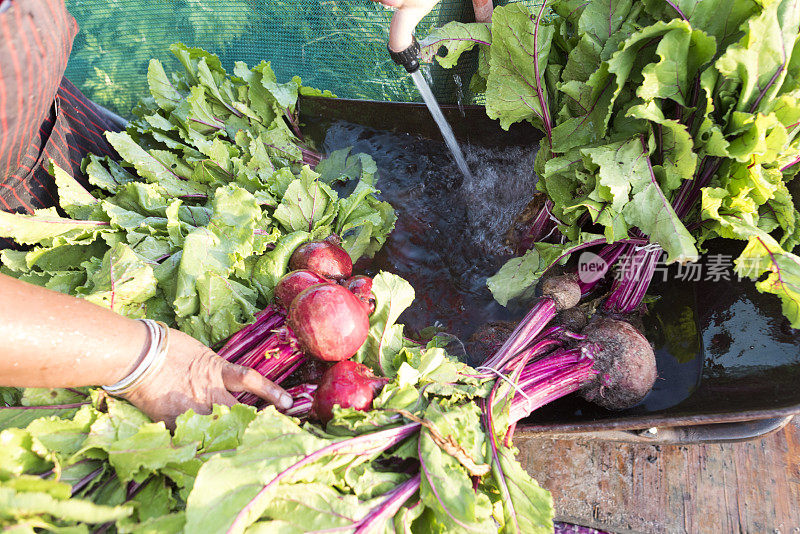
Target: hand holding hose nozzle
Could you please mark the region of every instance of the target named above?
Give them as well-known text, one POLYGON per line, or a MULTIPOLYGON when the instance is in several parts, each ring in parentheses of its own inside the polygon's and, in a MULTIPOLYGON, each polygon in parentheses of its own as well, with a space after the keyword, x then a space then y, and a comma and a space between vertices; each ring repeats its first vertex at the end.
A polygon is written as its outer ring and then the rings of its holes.
POLYGON ((390 55, 395 62, 403 67, 410 73, 419 69, 419 63, 418 58, 420 49, 418 43, 414 37, 414 31, 419 22, 432 10, 439 0, 372 0, 378 1, 385 6, 396 9, 390 25, 388 47, 390 55))
MULTIPOLYGON (((420 68, 418 59, 420 48, 414 36, 414 30, 419 23, 433 8, 440 0, 373 0, 387 7, 397 9, 390 24, 388 48, 389 53, 394 62, 402 66, 411 74, 420 68)), ((476 22, 490 22, 494 3, 490 0, 472 0, 476 22)))

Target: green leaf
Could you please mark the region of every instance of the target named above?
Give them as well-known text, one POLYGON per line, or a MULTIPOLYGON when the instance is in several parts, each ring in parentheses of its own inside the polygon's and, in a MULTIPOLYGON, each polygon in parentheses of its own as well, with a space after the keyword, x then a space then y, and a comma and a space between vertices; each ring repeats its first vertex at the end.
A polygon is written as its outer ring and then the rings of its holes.
POLYGON ((24 388, 21 400, 21 405, 30 407, 79 403, 89 402, 86 388, 78 389, 59 389, 37 388, 24 388))
POLYGON ((383 376, 393 376, 395 371, 393 363, 397 354, 402 350, 405 345, 403 334, 403 325, 395 324, 402 312, 411 305, 414 299, 414 291, 410 284, 398 276, 385 272, 380 272, 373 280, 372 292, 375 296, 376 304, 374 312, 370 315, 370 328, 368 336, 365 342, 359 350, 354 359, 374 369, 383 376))
POLYGON ((124 506, 108 507, 77 499, 64 500, 55 498, 45 493, 31 492, 17 492, 10 488, 0 486, 0 519, 10 519, 23 520, 28 517, 43 514, 62 520, 97 524, 115 521, 132 514, 132 507, 124 506))
MULTIPOLYGON (((553 501, 549 492, 538 485, 522 467, 514 457, 514 453, 511 449, 501 446, 498 450, 498 455, 508 489, 510 498, 514 507, 516 523, 521 533, 539 533, 544 534, 553 532, 553 520, 554 514, 553 501)), ((506 514, 505 523, 507 528, 511 523, 511 519, 508 509, 504 508, 506 514)), ((504 528, 503 532, 512 531, 504 528)))
POLYGON ((587 36, 601 49, 600 60, 607 60, 613 52, 617 50, 619 43, 635 29, 632 25, 636 23, 640 10, 638 3, 630 0, 592 0, 587 2, 577 22, 577 27, 579 34, 587 36))
POLYGON ((38 210, 32 215, 14 214, 0 210, 0 237, 9 238, 20 244, 38 244, 57 237, 70 242, 86 241, 91 242, 98 234, 109 231, 108 222, 98 221, 80 221, 60 217, 54 207, 38 210))
POLYGON ((53 416, 65 419, 73 417, 78 411, 81 403, 69 403, 67 404, 41 405, 39 406, 4 406, 0 407, 0 429, 17 428, 25 428, 32 422, 40 418, 53 416))
POLYGON ((181 100, 183 95, 178 91, 169 79, 160 61, 156 59, 151 59, 148 66, 147 76, 147 80, 151 95, 160 108, 166 111, 173 111, 181 100))
POLYGON ((745 34, 739 42, 729 47, 716 63, 716 67, 723 76, 741 84, 735 110, 751 112, 757 111, 762 103, 768 104, 777 93, 782 85, 795 43, 798 37, 798 27, 800 23, 800 5, 790 0, 775 0, 766 3, 760 14, 750 18, 747 22, 745 34))
POLYGON ((352 495, 342 494, 335 489, 323 484, 293 484, 282 486, 281 491, 267 503, 262 515, 267 521, 257 523, 246 532, 262 532, 266 533, 277 532, 308 532, 331 529, 342 529, 353 526, 357 521, 367 514, 376 502, 364 502, 352 495), (273 526, 271 519, 278 524, 273 526))
POLYGON ((2 486, 20 492, 35 492, 44 493, 61 500, 68 499, 71 494, 71 488, 68 484, 54 480, 42 479, 42 478, 29 475, 22 475, 2 482, 2 486))
POLYGON ((73 218, 78 219, 89 219, 98 201, 98 200, 87 191, 71 176, 55 164, 51 158, 50 162, 49 171, 53 176, 58 190, 59 204, 62 209, 73 218))
POLYGON ((540 103, 538 90, 544 95, 545 106, 549 105, 548 88, 541 85, 541 79, 536 79, 535 64, 538 60, 539 72, 543 72, 547 64, 554 30, 550 24, 541 23, 535 33, 536 15, 521 3, 512 3, 506 6, 500 6, 494 10, 492 18, 492 45, 490 49, 490 68, 486 96, 486 109, 488 117, 500 120, 501 127, 508 129, 514 122, 529 121, 542 130, 547 110, 540 103))
POLYGON ((105 453, 97 455, 97 451, 106 451, 118 441, 135 435, 139 428, 151 422, 147 416, 127 402, 111 398, 105 398, 106 412, 98 416, 96 421, 92 423, 89 435, 83 445, 81 450, 92 452, 92 449, 97 449, 91 456, 105 458, 105 453))
POLYGON ((13 387, 0 387, 0 407, 11 406, 17 406, 21 400, 24 389, 13 387))
POLYGON ((170 433, 162 422, 143 425, 137 429, 136 433, 116 441, 109 445, 106 449, 109 461, 122 481, 134 480, 140 482, 147 476, 162 468, 170 463, 181 463, 193 458, 196 450, 195 444, 191 444, 180 447, 173 446, 170 433))
POLYGON ((738 275, 759 281, 755 284, 759 292, 777 295, 781 299, 783 313, 793 328, 800 328, 800 257, 784 250, 780 246, 771 236, 762 232, 754 231, 742 253, 735 261, 735 270, 738 275), (767 277, 761 277, 767 272, 767 277))
POLYGON ((374 185, 375 177, 377 173, 377 166, 374 160, 371 156, 362 153, 356 154, 351 154, 352 146, 331 152, 326 158, 321 160, 315 168, 315 172, 319 174, 319 179, 329 185, 339 182, 347 182, 353 180, 364 180, 370 185, 374 185))
POLYGON ((89 433, 91 425, 96 421, 97 413, 91 406, 84 405, 70 418, 63 418, 56 416, 44 416, 30 423, 26 429, 34 440, 34 450, 41 456, 54 463, 58 470, 62 470, 66 466, 74 462, 74 457, 77 452, 82 449, 89 433))
POLYGON ((143 316, 142 304, 156 294, 157 281, 154 275, 152 267, 125 244, 119 243, 113 248, 107 251, 102 260, 96 268, 87 269, 87 283, 76 290, 77 294, 89 301, 121 314, 134 318, 143 316))
POLYGON ((532 297, 534 289, 545 272, 557 262, 568 257, 572 252, 585 248, 590 244, 601 244, 607 241, 602 235, 585 233, 581 235, 579 241, 562 244, 536 243, 533 248, 520 257, 512 259, 505 263, 497 273, 487 279, 487 284, 493 296, 501 305, 505 306, 513 299, 519 298, 526 299, 532 297))
POLYGON ((185 513, 181 511, 173 513, 151 518, 141 523, 131 524, 118 522, 118 529, 121 534, 178 534, 184 532, 185 520, 185 513))
POLYGON ((188 197, 205 196, 208 192, 208 188, 201 184, 183 179, 176 174, 167 166, 154 157, 141 147, 125 132, 106 132, 106 137, 109 142, 125 161, 133 165, 138 173, 150 183, 157 183, 173 196, 180 197, 184 196, 188 197))
POLYGON ((177 275, 176 294, 174 304, 177 317, 188 317, 197 314, 203 303, 207 303, 215 296, 211 285, 223 291, 213 280, 217 277, 225 278, 253 252, 255 223, 261 218, 261 210, 253 194, 232 184, 216 190, 214 195, 212 216, 208 226, 196 228, 186 236, 177 275), (208 290, 207 294, 201 295, 201 290, 208 290))
POLYGON ((694 82, 701 68, 711 61, 716 52, 715 40, 699 30, 694 30, 687 24, 672 23, 672 29, 661 38, 655 52, 661 58, 658 62, 649 64, 642 70, 643 81, 635 94, 647 101, 655 99, 669 99, 683 106, 689 105, 694 82))
POLYGON ((93 154, 89 154, 84 161, 82 167, 87 176, 90 183, 112 193, 116 193, 120 185, 134 181, 135 177, 122 168, 119 164, 108 157, 102 158, 93 154))
POLYGON ((267 300, 271 300, 274 287, 280 279, 288 270, 288 264, 292 254, 297 247, 310 239, 310 233, 303 231, 297 231, 281 237, 277 242, 274 249, 263 255, 257 262, 253 270, 253 280, 260 294, 267 300))
POLYGON ((304 167, 301 172, 299 178, 290 183, 279 205, 274 212, 274 217, 284 228, 288 232, 305 231, 311 233, 316 229, 330 223, 336 215, 336 211, 338 196, 330 187, 319 179, 319 175, 308 167, 304 167))
MULTIPOLYGON (((102 257, 109 248, 102 240, 95 240, 94 242, 85 244, 71 244, 67 243, 48 247, 36 247, 25 254, 25 269, 16 269, 24 271, 30 269, 39 270, 54 275, 59 274, 65 276, 75 275, 75 281, 85 280, 85 274, 80 272, 67 273, 81 269, 81 263, 88 257, 102 257)), ((82 285, 82 281, 76 285, 82 285)))
POLYGON ((30 433, 23 429, 10 427, 0 431, 0 441, 3 445, 3 455, 0 455, 0 475, 6 475, 17 476, 27 472, 32 473, 40 473, 45 471, 53 465, 34 451, 37 445, 30 433))
POLYGON ((504 307, 513 299, 521 297, 529 292, 538 282, 544 272, 550 264, 548 260, 542 257, 541 253, 535 248, 525 252, 523 256, 513 258, 505 263, 497 273, 487 279, 487 284, 495 300, 504 307))
MULTIPOLYGON (((306 432, 270 407, 259 413, 245 432, 242 443, 234 456, 219 455, 212 458, 201 467, 186 506, 186 531, 223 532, 230 527, 234 519, 256 496, 264 485, 271 481, 276 475, 310 453, 324 447, 328 442, 306 432)), ((279 490, 270 495, 262 497, 259 501, 258 510, 248 509, 249 524, 257 520, 272 495, 281 495, 279 490)), ((315 468, 319 473, 321 466, 316 464, 315 468)))
MULTIPOLYGON (((421 464, 422 480, 420 488, 420 496, 423 503, 431 509, 440 523, 449 527, 446 531, 451 532, 475 531, 480 532, 496 532, 496 526, 492 517, 492 505, 486 493, 472 491, 473 483, 465 468, 452 456, 443 450, 432 438, 429 430, 423 430, 419 444, 419 457, 421 464)), ((476 463, 483 463, 482 450, 484 437, 479 420, 479 409, 472 403, 443 411, 436 403, 432 403, 425 412, 425 419, 431 422, 444 437, 457 436, 458 442, 472 457, 476 463)))
MULTIPOLYGON (((424 61, 431 62, 434 58, 445 68, 451 68, 455 66, 462 54, 471 50, 477 46, 485 47, 491 44, 492 39, 491 24, 485 23, 473 23, 451 22, 444 26, 431 31, 421 44, 421 57, 424 61)), ((488 51, 482 50, 483 54, 488 51)))
POLYGON ((681 261, 696 261, 699 255, 694 245, 694 239, 677 216, 669 200, 656 179, 649 162, 649 156, 643 145, 643 140, 635 138, 630 140, 583 151, 598 168, 598 186, 594 193, 598 196, 594 200, 606 202, 612 212, 623 214, 627 224, 637 227, 650 236, 651 242, 659 244, 668 254, 667 262, 681 261))
POLYGON ((173 443, 179 446, 183 445, 194 444, 200 453, 206 453, 235 448, 239 445, 246 428, 256 416, 256 410, 252 407, 240 404, 230 407, 215 405, 211 415, 199 415, 190 410, 177 418, 173 443))
POLYGON ((718 49, 723 50, 733 43, 740 33, 740 26, 760 8, 760 3, 754 0, 674 0, 668 3, 660 0, 644 0, 647 11, 656 17, 666 21, 679 17, 681 14, 686 17, 693 28, 700 30, 715 38, 718 49), (680 13, 676 11, 675 6, 679 9, 680 13))

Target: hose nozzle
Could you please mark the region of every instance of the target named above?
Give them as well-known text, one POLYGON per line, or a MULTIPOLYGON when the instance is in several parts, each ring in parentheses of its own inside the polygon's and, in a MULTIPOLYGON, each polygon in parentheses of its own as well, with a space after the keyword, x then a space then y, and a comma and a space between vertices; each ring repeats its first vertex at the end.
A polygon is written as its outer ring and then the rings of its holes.
POLYGON ((392 50, 391 44, 387 44, 387 49, 392 60, 397 64, 405 68, 408 73, 412 73, 416 71, 420 68, 419 58, 420 50, 420 46, 416 38, 412 35, 412 42, 408 47, 401 51, 397 52, 392 50))

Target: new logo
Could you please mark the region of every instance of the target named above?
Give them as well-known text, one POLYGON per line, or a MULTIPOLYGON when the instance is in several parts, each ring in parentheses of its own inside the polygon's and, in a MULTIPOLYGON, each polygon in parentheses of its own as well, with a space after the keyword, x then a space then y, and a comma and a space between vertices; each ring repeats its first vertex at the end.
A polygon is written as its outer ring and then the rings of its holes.
POLYGON ((578 274, 579 278, 582 282, 587 284, 597 281, 605 275, 609 267, 608 263, 601 257, 591 252, 586 251, 580 254, 578 262, 578 274))

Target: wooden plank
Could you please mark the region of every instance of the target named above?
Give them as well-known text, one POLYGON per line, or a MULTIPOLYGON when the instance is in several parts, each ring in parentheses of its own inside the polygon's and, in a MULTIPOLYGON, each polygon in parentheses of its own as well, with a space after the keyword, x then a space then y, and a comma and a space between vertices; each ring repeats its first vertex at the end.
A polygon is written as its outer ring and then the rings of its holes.
POLYGON ((518 441, 521 462, 532 476, 553 493, 557 519, 616 532, 667 533, 706 533, 771 532, 777 534, 800 532, 800 421, 796 419, 783 429, 764 438, 743 443, 682 446, 666 446, 532 438, 518 441))

